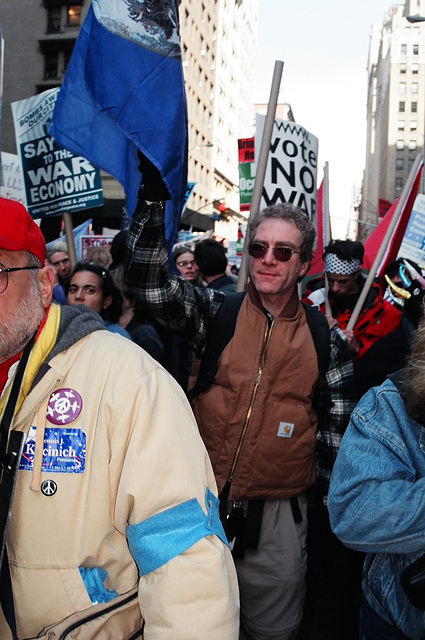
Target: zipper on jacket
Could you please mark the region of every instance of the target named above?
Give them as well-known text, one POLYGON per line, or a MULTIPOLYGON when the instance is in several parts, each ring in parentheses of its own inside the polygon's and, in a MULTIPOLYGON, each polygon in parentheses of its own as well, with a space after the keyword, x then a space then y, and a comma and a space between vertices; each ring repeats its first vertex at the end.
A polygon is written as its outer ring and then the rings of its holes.
POLYGON ((43 396, 39 399, 35 405, 13 428, 13 430, 17 430, 21 426, 24 424, 30 415, 38 410, 41 405, 52 392, 56 389, 57 385, 62 381, 59 377, 50 387, 47 392, 43 394, 43 396))
POLYGON ((250 401, 246 415, 243 428, 241 433, 233 460, 228 478, 228 482, 231 483, 233 479, 238 460, 250 421, 255 400, 262 375, 264 362, 272 330, 274 325, 275 319, 273 318, 270 324, 267 322, 265 333, 264 333, 262 349, 259 364, 250 401))
MULTIPOLYGON (((71 632, 85 624, 89 623, 89 622, 112 612, 132 602, 133 600, 138 599, 138 592, 136 591, 117 602, 113 599, 108 605, 94 613, 90 613, 90 608, 88 614, 75 622, 70 624, 67 628, 63 630, 58 640, 65 640, 71 632)), ((128 639, 131 640, 138 638, 143 637, 144 624, 144 620, 141 619, 142 625, 141 629, 139 630, 128 639)))

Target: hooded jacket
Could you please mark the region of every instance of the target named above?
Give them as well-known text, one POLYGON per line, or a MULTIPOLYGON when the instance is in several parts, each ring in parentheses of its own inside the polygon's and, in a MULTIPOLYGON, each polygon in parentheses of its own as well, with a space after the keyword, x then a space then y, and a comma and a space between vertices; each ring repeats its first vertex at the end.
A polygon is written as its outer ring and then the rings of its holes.
MULTIPOLYGON (((238 596, 234 568, 218 516, 216 488, 209 460, 187 401, 178 386, 159 364, 132 342, 107 332, 95 314, 82 307, 62 307, 55 344, 41 365, 30 390, 14 418, 12 427, 27 434, 19 466, 7 540, 7 548, 19 638, 35 637, 43 628, 77 611, 87 609, 95 602, 107 601, 131 589, 138 581, 140 610, 145 623, 144 640, 237 639, 238 596)), ((0 637, 5 640, 11 636, 0 612, 0 637)))

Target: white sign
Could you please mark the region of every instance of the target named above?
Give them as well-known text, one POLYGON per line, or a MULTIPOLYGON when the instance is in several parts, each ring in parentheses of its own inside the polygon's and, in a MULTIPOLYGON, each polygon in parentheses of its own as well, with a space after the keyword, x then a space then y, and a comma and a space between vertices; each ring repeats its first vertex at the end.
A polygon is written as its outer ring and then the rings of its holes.
MULTIPOLYGON (((297 123, 275 119, 273 129, 260 208, 279 203, 288 202, 303 209, 308 215, 310 219, 314 220, 316 212, 316 191, 318 144, 318 139, 297 123)), ((257 164, 265 121, 265 117, 257 113, 256 120, 255 151, 257 164)))
POLYGON ((425 266, 425 196, 421 194, 416 197, 405 233, 397 257, 407 258, 412 260, 421 266, 425 266))
POLYGON ((42 217, 100 206, 103 204, 103 195, 99 170, 83 157, 75 155, 57 144, 53 137, 47 133, 59 89, 52 89, 30 98, 12 103, 17 149, 19 154, 28 210, 33 218, 42 217))
POLYGON ((2 197, 17 201, 25 206, 26 204, 19 159, 16 154, 12 154, 5 152, 1 152, 2 176, 2 183, 0 187, 0 195, 2 197))

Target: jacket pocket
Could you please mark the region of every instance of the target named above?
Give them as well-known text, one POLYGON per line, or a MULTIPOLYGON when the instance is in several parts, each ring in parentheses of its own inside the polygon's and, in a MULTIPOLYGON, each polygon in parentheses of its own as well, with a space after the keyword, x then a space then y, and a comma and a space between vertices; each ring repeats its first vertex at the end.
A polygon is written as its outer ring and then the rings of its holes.
POLYGON ((96 604, 84 610, 76 612, 61 621, 43 629, 37 637, 37 640, 133 640, 143 637, 144 622, 141 615, 138 599, 138 586, 107 603, 96 604))

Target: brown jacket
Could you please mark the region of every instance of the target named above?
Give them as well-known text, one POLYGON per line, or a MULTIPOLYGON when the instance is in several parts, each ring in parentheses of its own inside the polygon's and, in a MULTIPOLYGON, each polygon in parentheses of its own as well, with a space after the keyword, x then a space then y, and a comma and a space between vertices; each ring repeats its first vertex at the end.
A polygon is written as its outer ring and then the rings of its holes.
POLYGON ((303 307, 295 293, 280 316, 273 320, 271 326, 255 291, 251 289, 245 298, 238 315, 234 336, 221 354, 215 382, 207 391, 196 398, 193 407, 202 436, 211 458, 220 492, 226 481, 231 480, 230 499, 287 499, 307 489, 315 481, 315 437, 317 422, 316 415, 311 405, 318 374, 317 356, 303 307))

